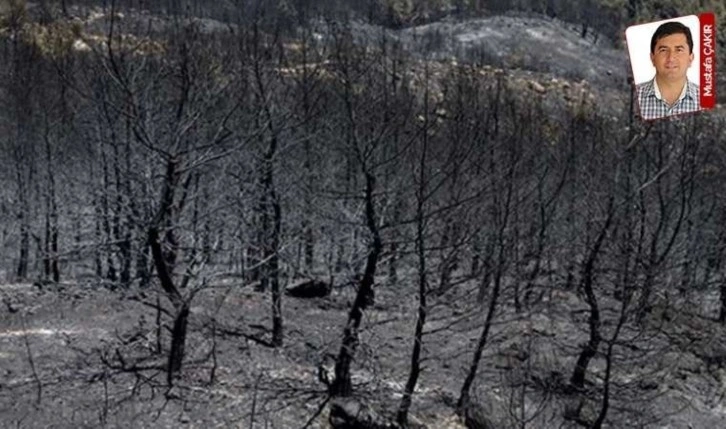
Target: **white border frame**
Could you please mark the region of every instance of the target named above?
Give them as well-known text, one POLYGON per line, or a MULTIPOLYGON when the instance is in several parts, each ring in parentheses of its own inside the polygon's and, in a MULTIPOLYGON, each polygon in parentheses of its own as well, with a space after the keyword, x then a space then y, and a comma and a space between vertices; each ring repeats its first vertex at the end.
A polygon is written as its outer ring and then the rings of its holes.
POLYGON ((653 35, 658 27, 665 22, 675 21, 680 22, 687 26, 691 31, 693 42, 693 50, 694 58, 687 72, 687 79, 699 85, 700 79, 700 45, 701 39, 700 28, 701 30, 700 21, 697 15, 689 15, 676 18, 636 25, 628 27, 625 32, 628 51, 633 74, 634 84, 640 84, 651 80, 654 78, 656 71, 650 59, 650 43, 653 35))

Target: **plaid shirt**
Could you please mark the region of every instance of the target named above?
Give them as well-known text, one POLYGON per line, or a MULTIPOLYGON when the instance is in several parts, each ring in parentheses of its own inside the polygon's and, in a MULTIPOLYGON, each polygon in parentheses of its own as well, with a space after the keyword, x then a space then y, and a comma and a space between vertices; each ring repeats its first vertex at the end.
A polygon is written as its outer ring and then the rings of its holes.
POLYGON ((641 118, 645 120, 655 119, 689 112, 693 112, 701 110, 698 85, 687 80, 686 85, 678 100, 671 106, 664 100, 655 84, 655 79, 638 85, 636 90, 638 98, 640 114, 641 118))

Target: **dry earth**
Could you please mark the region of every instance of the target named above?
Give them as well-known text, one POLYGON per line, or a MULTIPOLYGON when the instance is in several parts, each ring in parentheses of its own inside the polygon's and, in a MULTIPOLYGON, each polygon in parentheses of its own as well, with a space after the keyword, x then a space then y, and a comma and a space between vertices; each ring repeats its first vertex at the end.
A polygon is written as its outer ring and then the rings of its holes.
MULTIPOLYGON (((42 428, 118 427, 303 428, 325 401, 325 387, 318 379, 319 366, 330 371, 353 290, 335 291, 332 297, 307 300, 289 298, 285 299, 286 345, 276 350, 238 335, 243 334, 266 338, 268 295, 230 283, 201 292, 193 309, 187 359, 180 382, 169 392, 161 369, 120 371, 117 348, 127 367, 163 365, 164 357, 156 354, 155 311, 137 300, 155 301, 154 290, 114 292, 88 285, 50 286, 43 291, 29 284, 0 285, 6 307, 0 314, 0 407, 3 427, 42 428), (215 315, 217 324, 213 334, 211 321, 215 315), (214 383, 208 383, 214 369, 214 383)), ((649 318, 646 329, 627 328, 621 338, 628 343, 616 348, 615 392, 610 427, 697 428, 726 427, 726 371, 707 356, 725 356, 723 330, 710 320, 668 309, 649 318)), ((586 305, 573 293, 547 289, 541 304, 517 315, 507 304, 497 315, 497 323, 484 355, 476 387, 476 398, 499 427, 513 427, 521 413, 533 418, 527 428, 577 427, 562 418, 564 411, 578 403, 565 387, 586 328, 586 305)), ((425 343, 425 365, 412 410, 413 418, 431 428, 461 427, 452 410, 484 316, 472 286, 466 285, 437 299, 431 311, 425 343)), ((358 397, 386 414, 395 410, 407 375, 415 301, 408 285, 379 286, 376 306, 366 314, 354 370, 358 397)), ((594 413, 598 408, 605 361, 594 359, 583 414, 594 413)), ((616 300, 604 299, 606 339, 615 319, 616 300)), ((325 409, 308 427, 327 428, 325 409)))

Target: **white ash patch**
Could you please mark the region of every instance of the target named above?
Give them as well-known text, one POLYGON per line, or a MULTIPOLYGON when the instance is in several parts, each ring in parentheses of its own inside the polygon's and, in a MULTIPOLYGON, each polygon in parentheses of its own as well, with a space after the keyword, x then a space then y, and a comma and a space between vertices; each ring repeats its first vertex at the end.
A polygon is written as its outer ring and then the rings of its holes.
POLYGON ((5 338, 20 337, 26 335, 30 335, 49 336, 63 334, 75 334, 80 332, 75 330, 61 329, 35 328, 30 329, 25 329, 5 331, 0 332, 0 338, 5 338))

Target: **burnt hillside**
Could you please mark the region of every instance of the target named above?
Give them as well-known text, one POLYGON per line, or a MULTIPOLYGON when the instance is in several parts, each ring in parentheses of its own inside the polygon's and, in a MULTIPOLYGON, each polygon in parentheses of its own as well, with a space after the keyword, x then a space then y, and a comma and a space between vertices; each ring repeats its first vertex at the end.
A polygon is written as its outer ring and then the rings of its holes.
MULTIPOLYGON (((722 109, 645 124, 634 116, 625 60, 606 35, 541 15, 444 15, 408 25, 383 25, 362 15, 296 17, 301 2, 278 2, 269 10, 221 1, 214 14, 205 2, 112 2, 105 8, 85 2, 16 2, 0 10, 0 309, 0 421, 9 427, 372 428, 602 428, 721 427, 725 423, 726 245, 726 124, 722 109)), ((393 8, 399 19, 410 11, 393 8)))

